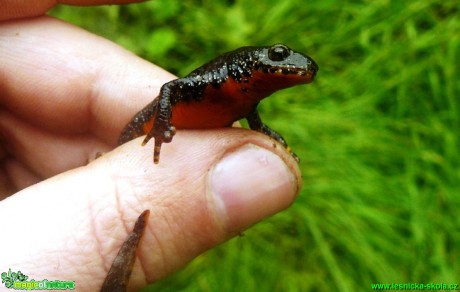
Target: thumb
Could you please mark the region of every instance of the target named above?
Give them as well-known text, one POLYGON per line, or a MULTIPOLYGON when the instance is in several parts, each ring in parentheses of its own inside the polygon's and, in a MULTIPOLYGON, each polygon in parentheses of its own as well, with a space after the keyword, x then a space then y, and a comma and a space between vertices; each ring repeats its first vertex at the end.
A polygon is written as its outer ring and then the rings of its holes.
POLYGON ((261 134, 243 129, 233 128, 208 131, 179 131, 172 143, 164 144, 159 165, 153 165, 152 160, 153 143, 147 144, 147 148, 139 146, 142 139, 138 139, 121 148, 121 152, 128 152, 133 160, 129 162, 129 176, 124 182, 131 180, 128 190, 121 193, 135 195, 139 201, 148 203, 137 210, 139 214, 145 208, 151 208, 151 221, 140 248, 140 257, 147 282, 153 282, 185 266, 187 262, 210 248, 219 244, 240 233, 260 220, 286 208, 292 203, 299 190, 300 177, 296 162, 292 158, 282 147, 275 148, 272 140, 261 134))
MULTIPOLYGON (((292 203, 299 189, 300 177, 296 162, 280 147, 274 147, 273 141, 261 134, 246 130, 233 128, 207 131, 178 131, 173 142, 163 146, 159 165, 152 165, 152 146, 140 147, 141 139, 134 140, 105 155, 87 166, 67 172, 29 188, 0 203, 0 222, 14 222, 16 226, 27 226, 29 241, 13 236, 9 237, 0 252, 1 270, 16 269, 34 279, 45 279, 74 280, 79 290, 92 291, 99 289, 115 256, 140 213, 148 208, 151 212, 146 230, 140 244, 129 287, 137 289, 164 277, 185 266, 189 261, 203 252, 223 242, 264 218, 284 209, 292 203), (22 209, 22 213, 12 211, 22 209)), ((1 234, 18 234, 12 224, 3 224, 0 228, 1 234)))

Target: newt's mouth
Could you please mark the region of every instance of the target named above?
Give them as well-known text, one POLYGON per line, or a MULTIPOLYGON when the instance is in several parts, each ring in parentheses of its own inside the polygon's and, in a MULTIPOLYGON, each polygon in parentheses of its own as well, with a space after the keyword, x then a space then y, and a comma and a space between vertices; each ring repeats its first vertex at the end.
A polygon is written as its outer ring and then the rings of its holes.
POLYGON ((269 68, 267 73, 275 74, 290 75, 295 75, 309 79, 313 79, 316 74, 317 70, 318 69, 308 68, 308 69, 292 67, 273 67, 269 68))
POLYGON ((263 73, 272 75, 274 77, 290 79, 296 80, 300 83, 307 83, 312 82, 318 70, 318 66, 313 61, 304 68, 302 66, 301 68, 292 66, 272 66, 259 68, 263 73))

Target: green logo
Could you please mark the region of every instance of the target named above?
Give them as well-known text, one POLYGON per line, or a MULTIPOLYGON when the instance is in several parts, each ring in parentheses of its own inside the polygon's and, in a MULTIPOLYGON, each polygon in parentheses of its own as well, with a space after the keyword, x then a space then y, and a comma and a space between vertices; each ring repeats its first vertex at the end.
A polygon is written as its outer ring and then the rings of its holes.
POLYGON ((2 282, 6 288, 18 290, 69 290, 67 289, 74 290, 75 288, 75 281, 61 281, 57 280, 53 281, 49 281, 46 279, 39 281, 35 281, 34 279, 27 281, 29 277, 25 275, 20 271, 16 272, 11 272, 11 267, 8 272, 4 272, 1 274, 2 282))
POLYGON ((16 272, 18 273, 11 272, 11 269, 9 269, 8 273, 4 272, 1 275, 2 280, 2 284, 4 283, 6 288, 12 288, 14 284, 14 282, 18 281, 22 282, 27 280, 29 278, 20 271, 16 272))

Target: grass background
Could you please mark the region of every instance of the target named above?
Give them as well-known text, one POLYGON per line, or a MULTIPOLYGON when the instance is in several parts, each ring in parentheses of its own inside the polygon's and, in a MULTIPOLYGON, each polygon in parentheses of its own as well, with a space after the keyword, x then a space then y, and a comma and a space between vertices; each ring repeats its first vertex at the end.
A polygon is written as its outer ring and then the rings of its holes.
POLYGON ((264 45, 282 42, 313 57, 321 68, 314 83, 282 91, 262 102, 259 108, 264 121, 282 134, 300 157, 304 183, 301 195, 290 209, 257 225, 246 233, 199 257, 183 270, 142 291, 361 291, 370 290, 370 283, 460 283, 460 80, 460 0, 371 1, 295 0, 273 1, 208 1, 170 0, 128 5, 82 8, 61 6, 50 13, 112 40, 143 57, 181 76, 219 54, 244 45, 264 45))

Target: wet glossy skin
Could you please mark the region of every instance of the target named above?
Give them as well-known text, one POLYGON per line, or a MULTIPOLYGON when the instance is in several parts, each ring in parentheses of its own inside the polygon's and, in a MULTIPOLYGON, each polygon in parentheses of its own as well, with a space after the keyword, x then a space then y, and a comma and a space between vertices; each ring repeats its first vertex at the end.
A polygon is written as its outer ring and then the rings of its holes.
POLYGON ((158 163, 162 143, 170 143, 177 129, 201 129, 210 128, 229 127, 236 121, 246 117, 251 129, 261 132, 275 139, 287 148, 285 140, 277 133, 262 122, 256 109, 259 101, 278 90, 297 85, 311 82, 318 71, 318 66, 310 57, 294 51, 281 43, 267 47, 243 47, 223 55, 198 68, 185 77, 168 82, 162 86, 159 96, 138 113, 132 119, 123 130, 119 139, 120 145, 139 136, 147 135, 142 144, 143 146, 153 137, 155 141, 154 156, 154 163, 158 163))
MULTIPOLYGON (((262 122, 256 109, 259 102, 264 98, 281 89, 301 84, 311 83, 318 70, 318 66, 310 57, 294 51, 282 44, 278 44, 267 47, 244 47, 223 55, 198 68, 185 77, 168 82, 162 86, 159 96, 138 113, 132 119, 123 130, 119 139, 120 145, 139 136, 147 135, 142 145, 146 144, 153 136, 155 140, 154 163, 158 163, 162 143, 170 143, 175 133, 175 129, 200 129, 226 127, 230 127, 235 121, 246 118, 251 129, 261 132, 273 138, 287 148, 285 140, 277 133, 262 122)), ((101 289, 101 292, 115 291, 124 292, 127 286, 134 262, 138 245, 146 226, 149 212, 145 210, 139 217, 132 232, 125 241, 113 263, 101 289)), ((291 154, 298 160, 297 155, 291 154)))

